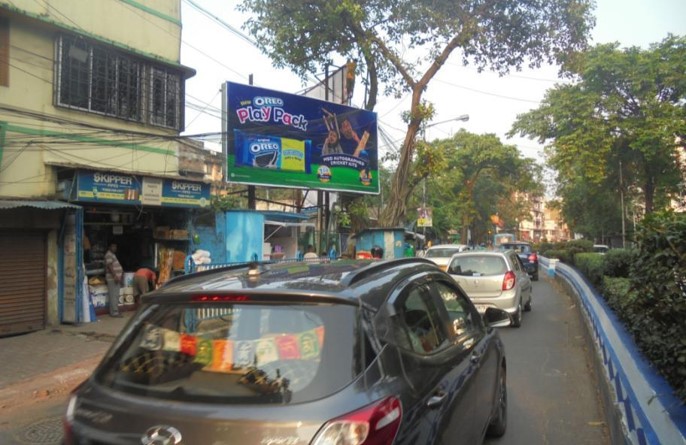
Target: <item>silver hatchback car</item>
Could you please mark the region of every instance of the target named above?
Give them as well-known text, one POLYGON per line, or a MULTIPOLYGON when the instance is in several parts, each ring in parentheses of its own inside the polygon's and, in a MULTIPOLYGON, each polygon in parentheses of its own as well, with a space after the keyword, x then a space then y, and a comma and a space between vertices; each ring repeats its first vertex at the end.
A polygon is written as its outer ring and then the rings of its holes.
POLYGON ((501 308, 509 313, 514 327, 521 327, 522 312, 531 310, 533 285, 516 252, 509 250, 504 251, 483 251, 463 252, 453 255, 449 263, 447 271, 459 284, 474 304, 481 314, 489 307, 501 308))

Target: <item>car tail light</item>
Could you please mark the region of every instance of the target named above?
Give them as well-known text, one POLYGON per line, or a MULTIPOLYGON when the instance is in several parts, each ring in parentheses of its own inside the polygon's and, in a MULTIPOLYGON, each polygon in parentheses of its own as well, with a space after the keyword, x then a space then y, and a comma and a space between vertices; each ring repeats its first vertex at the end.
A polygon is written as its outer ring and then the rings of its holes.
POLYGON ((506 291, 507 290, 514 288, 516 281, 516 276, 514 272, 513 271, 509 271, 505 274, 502 285, 502 290, 506 291))
POLYGON ((76 395, 72 394, 69 400, 66 412, 63 419, 63 445, 72 445, 74 442, 73 429, 74 413, 76 405, 77 399, 76 395))
POLYGON ((249 297, 245 295, 195 295, 190 299, 194 302, 241 302, 250 301, 249 297))
POLYGON ((316 445, 390 445, 394 440, 402 420, 402 409, 400 401, 394 397, 389 397, 371 405, 328 422, 317 435, 311 444, 316 445))
POLYGON ((538 261, 537 254, 535 253, 531 253, 528 257, 528 261, 534 263, 538 261))

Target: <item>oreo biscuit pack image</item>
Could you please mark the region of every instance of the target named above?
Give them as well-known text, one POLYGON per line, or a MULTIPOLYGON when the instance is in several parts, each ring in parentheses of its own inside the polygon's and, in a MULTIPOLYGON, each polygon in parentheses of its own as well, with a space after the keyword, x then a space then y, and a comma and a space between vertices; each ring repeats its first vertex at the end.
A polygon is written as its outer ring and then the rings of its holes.
POLYGON ((239 130, 234 130, 235 161, 236 165, 263 168, 310 173, 311 169, 309 155, 311 151, 311 141, 276 136, 262 135, 246 132, 239 130))

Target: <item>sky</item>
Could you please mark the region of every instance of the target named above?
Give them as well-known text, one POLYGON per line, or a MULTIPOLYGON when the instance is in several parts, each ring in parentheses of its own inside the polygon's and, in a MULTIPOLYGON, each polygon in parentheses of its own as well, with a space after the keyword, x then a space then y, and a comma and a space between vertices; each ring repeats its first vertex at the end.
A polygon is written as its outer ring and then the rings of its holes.
MULTIPOLYGON (((239 2, 231 0, 182 0, 182 21, 183 25, 181 63, 196 70, 197 74, 186 82, 186 136, 221 132, 221 85, 227 81, 247 84, 252 73, 254 85, 279 91, 297 94, 316 81, 305 84, 288 70, 276 70, 267 56, 246 39, 247 33, 242 27, 246 17, 234 9, 239 2)), ((542 145, 527 138, 515 137, 508 139, 506 135, 518 115, 537 108, 547 89, 554 87, 558 80, 556 67, 547 66, 534 70, 527 69, 502 77, 490 72, 477 73, 474 67, 463 67, 456 52, 430 83, 424 97, 435 105, 436 113, 432 123, 440 123, 426 129, 427 140, 448 137, 461 129, 478 134, 496 134, 504 144, 516 145, 523 156, 543 161, 542 145), (465 114, 469 115, 469 121, 450 121, 465 114)), ((596 0, 596 25, 591 34, 590 44, 618 42, 621 47, 639 46, 645 48, 664 39, 670 33, 681 36, 686 35, 686 0, 596 0)), ((396 148, 401 144, 406 128, 400 117, 402 112, 409 109, 409 95, 398 99, 380 96, 376 108, 379 129, 389 135, 396 148)), ((358 80, 352 105, 362 108, 364 99, 358 80)), ((221 150, 217 137, 205 139, 207 148, 221 150)), ((380 156, 390 147, 380 146, 380 156)))

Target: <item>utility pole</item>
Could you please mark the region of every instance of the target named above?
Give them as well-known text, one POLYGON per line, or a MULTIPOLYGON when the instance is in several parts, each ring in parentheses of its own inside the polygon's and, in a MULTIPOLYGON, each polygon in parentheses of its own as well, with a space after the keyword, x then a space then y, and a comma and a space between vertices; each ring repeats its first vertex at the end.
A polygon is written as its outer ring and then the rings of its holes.
POLYGON ((620 159, 619 164, 619 172, 620 194, 621 214, 622 232, 622 248, 626 248, 626 243, 625 214, 624 197, 623 184, 622 163, 620 159))
MULTIPOLYGON (((463 121, 465 122, 469 120, 469 114, 464 114, 457 117, 422 126, 422 134, 423 140, 426 144, 426 129, 445 123, 449 122, 458 121, 463 121)), ((429 212, 426 212, 426 178, 423 178, 422 183, 422 211, 427 217, 429 212)), ((423 229, 424 243, 426 243, 426 224, 424 224, 423 229)))

